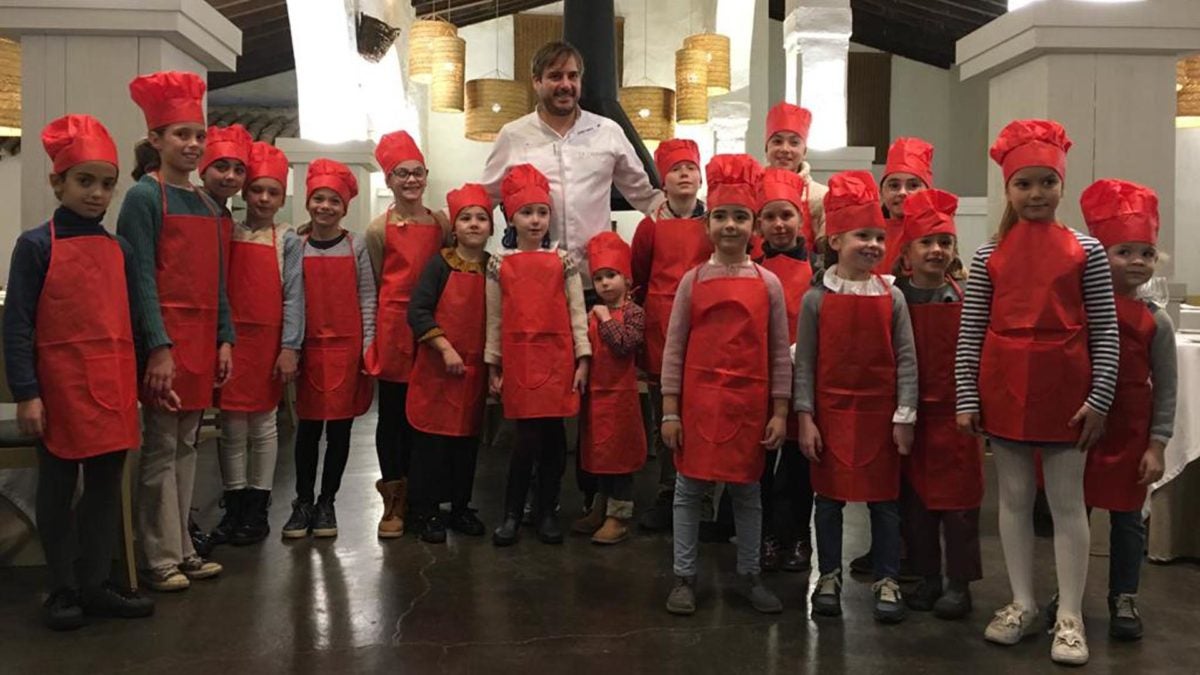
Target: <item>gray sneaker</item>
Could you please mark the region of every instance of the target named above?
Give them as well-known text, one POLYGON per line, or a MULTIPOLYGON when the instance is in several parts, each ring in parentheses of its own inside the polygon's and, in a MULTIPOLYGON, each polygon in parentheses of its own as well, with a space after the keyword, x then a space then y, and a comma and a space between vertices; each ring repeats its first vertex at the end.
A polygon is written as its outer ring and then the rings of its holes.
POLYGON ((750 602, 754 609, 762 613, 780 613, 783 609, 781 600, 762 584, 760 575, 756 574, 739 575, 742 588, 742 593, 750 602))
POLYGON ((817 616, 838 617, 842 616, 841 599, 841 568, 823 575, 818 579, 811 597, 810 602, 812 613, 817 616))
POLYGON ((668 596, 666 607, 668 612, 677 615, 692 615, 696 609, 694 588, 696 580, 694 576, 685 577, 676 575, 675 585, 668 596))

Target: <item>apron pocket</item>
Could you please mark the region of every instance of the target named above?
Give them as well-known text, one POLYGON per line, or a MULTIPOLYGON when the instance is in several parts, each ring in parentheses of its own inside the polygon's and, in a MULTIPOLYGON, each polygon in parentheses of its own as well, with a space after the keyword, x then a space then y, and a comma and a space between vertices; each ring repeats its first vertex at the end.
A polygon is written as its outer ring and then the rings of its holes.
POLYGON ((94 401, 108 410, 118 411, 136 405, 136 374, 132 357, 116 354, 85 357, 85 366, 88 391, 94 401))
POLYGON ((316 391, 327 393, 335 391, 341 387, 346 382, 349 357, 349 349, 344 347, 306 347, 303 354, 303 368, 305 376, 310 384, 316 391))
POLYGON ((511 365, 515 363, 515 368, 504 368, 505 377, 513 376, 521 388, 531 390, 543 387, 556 375, 555 370, 554 350, 548 345, 542 342, 514 342, 506 346, 508 351, 504 355, 504 363, 511 365))
POLYGON ((173 341, 172 356, 177 367, 193 375, 205 375, 216 372, 216 344, 215 321, 211 324, 188 310, 169 311, 164 307, 163 312, 168 332, 173 341), (178 335, 186 336, 181 340, 178 335), (168 320, 169 315, 173 320, 168 320))
POLYGON ((407 321, 407 303, 388 303, 379 306, 378 335, 378 349, 385 351, 384 359, 390 359, 411 360, 415 349, 412 333, 407 321))
POLYGON ((743 400, 745 392, 738 390, 710 385, 696 384, 694 388, 693 400, 689 403, 685 401, 687 415, 694 416, 694 423, 704 439, 711 443, 725 443, 733 439, 741 429, 744 420, 750 413, 743 400))

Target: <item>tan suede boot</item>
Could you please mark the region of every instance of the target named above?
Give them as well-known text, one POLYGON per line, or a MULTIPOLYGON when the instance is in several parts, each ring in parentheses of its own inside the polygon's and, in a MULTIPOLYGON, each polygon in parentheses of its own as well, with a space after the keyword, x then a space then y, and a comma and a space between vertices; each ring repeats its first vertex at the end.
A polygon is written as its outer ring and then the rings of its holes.
POLYGON ((593 534, 591 541, 596 544, 608 545, 620 543, 629 537, 629 531, 627 520, 609 516, 605 519, 602 527, 593 534))
POLYGON ((404 523, 402 517, 396 514, 395 503, 396 505, 395 495, 399 487, 406 485, 401 481, 395 481, 385 482, 381 480, 377 480, 375 485, 382 498, 384 508, 384 512, 378 526, 377 533, 378 538, 397 538, 402 536, 404 532, 404 523))
POLYGON ((573 522, 571 528, 573 532, 581 534, 591 534, 597 531, 603 524, 607 507, 607 497, 601 494, 595 494, 591 507, 587 513, 573 522))

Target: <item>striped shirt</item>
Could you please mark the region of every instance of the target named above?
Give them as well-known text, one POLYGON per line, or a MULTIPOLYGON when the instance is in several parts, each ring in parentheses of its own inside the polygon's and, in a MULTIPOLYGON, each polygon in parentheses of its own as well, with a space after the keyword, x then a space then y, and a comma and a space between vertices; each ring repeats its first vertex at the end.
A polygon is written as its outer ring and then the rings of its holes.
MULTIPOLYGON (((1119 358, 1119 332, 1109 264, 1104 247, 1093 237, 1071 230, 1087 255, 1082 283, 1091 365, 1091 385, 1086 404, 1095 411, 1107 414, 1115 395, 1119 358)), ((978 383, 980 359, 984 338, 990 323, 993 288, 988 269, 988 262, 997 245, 993 240, 979 248, 973 257, 966 286, 956 353, 957 413, 977 413, 981 410, 978 383)))

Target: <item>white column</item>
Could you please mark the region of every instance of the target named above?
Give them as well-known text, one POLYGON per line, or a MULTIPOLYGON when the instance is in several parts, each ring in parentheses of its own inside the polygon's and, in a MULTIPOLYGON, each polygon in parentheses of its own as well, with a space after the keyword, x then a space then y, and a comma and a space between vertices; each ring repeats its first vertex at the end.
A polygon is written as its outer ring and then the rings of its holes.
POLYGON ((289 138, 277 138, 274 144, 287 155, 292 169, 293 196, 284 207, 284 214, 290 206, 292 224, 298 226, 309 220, 305 207, 307 168, 316 158, 325 158, 343 163, 353 172, 358 184, 358 194, 351 202, 347 215, 342 224, 346 229, 359 234, 363 233, 372 216, 371 173, 378 171, 374 157, 375 144, 371 141, 351 141, 335 144, 325 144, 305 139, 289 138))
POLYGON ((794 102, 796 83, 797 56, 801 73, 799 104, 813 112, 813 122, 808 141, 808 147, 819 150, 827 150, 846 146, 846 86, 849 40, 851 33, 851 11, 848 0, 793 0, 787 4, 795 6, 784 19, 784 45, 789 54, 787 86, 791 92, 788 100, 794 102))
POLYGON ((713 104, 710 116, 710 125, 713 131, 715 141, 714 154, 739 153, 747 152, 747 136, 750 120, 750 104, 743 102, 730 102, 723 104, 713 104))

